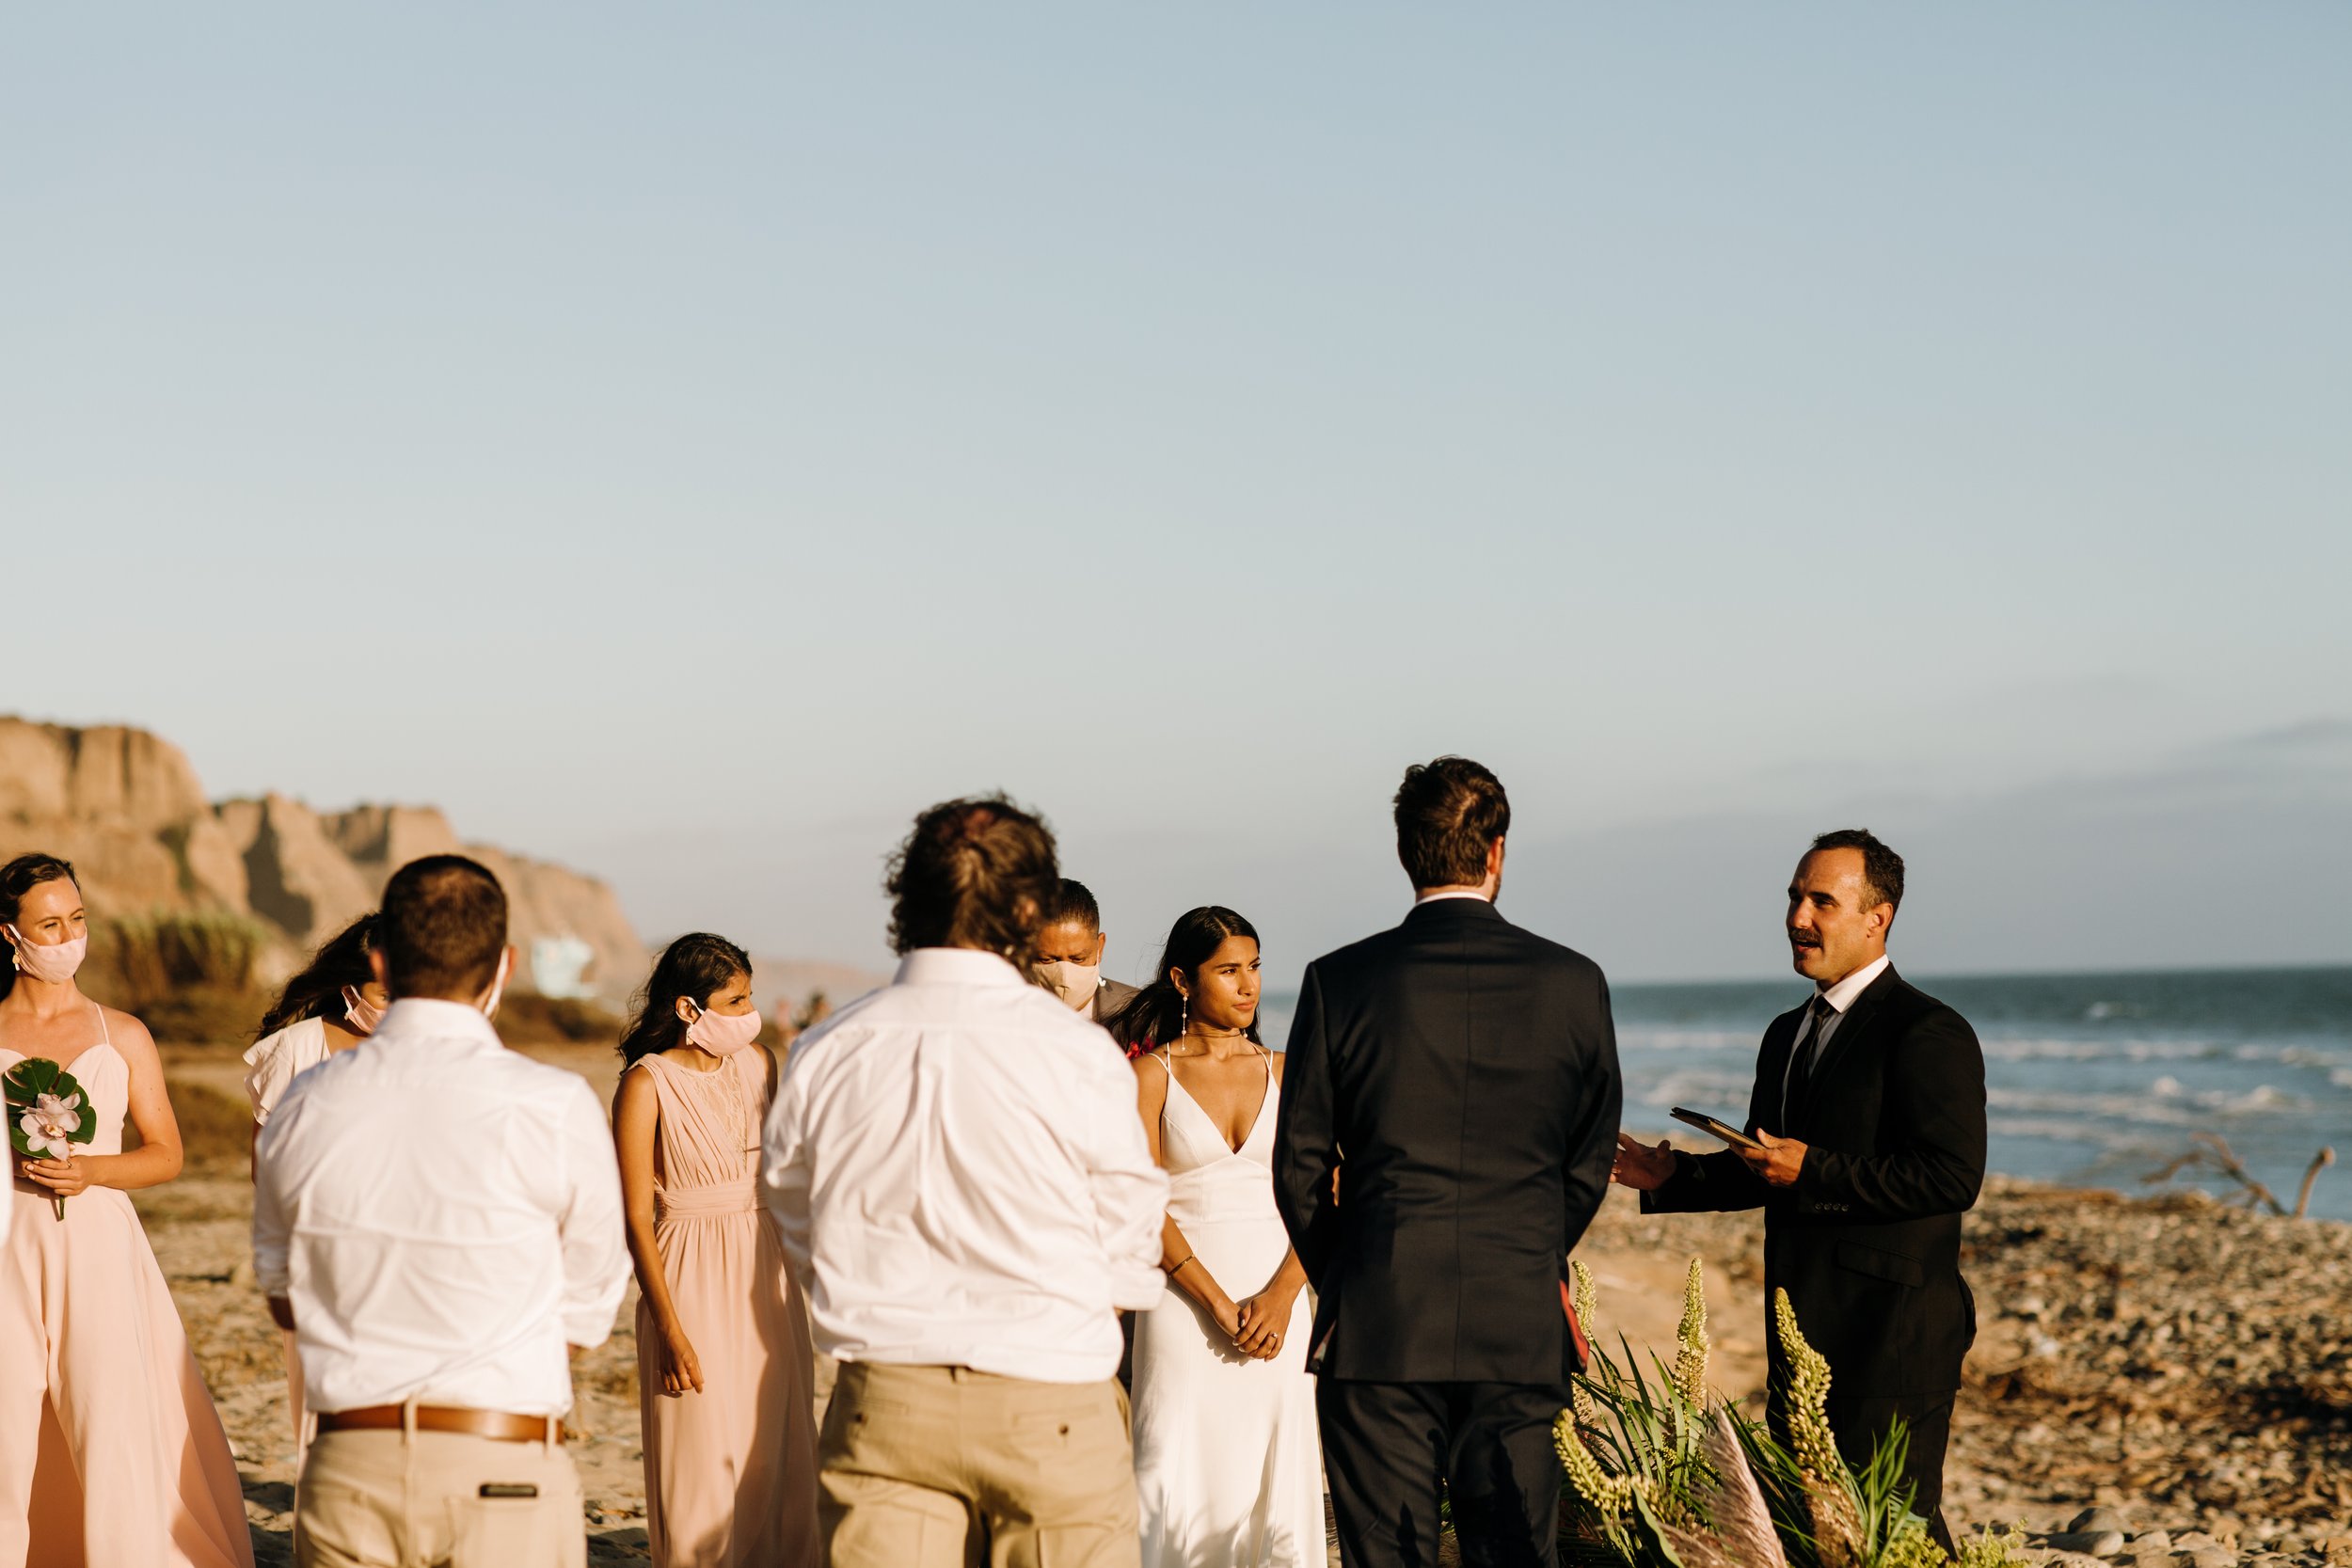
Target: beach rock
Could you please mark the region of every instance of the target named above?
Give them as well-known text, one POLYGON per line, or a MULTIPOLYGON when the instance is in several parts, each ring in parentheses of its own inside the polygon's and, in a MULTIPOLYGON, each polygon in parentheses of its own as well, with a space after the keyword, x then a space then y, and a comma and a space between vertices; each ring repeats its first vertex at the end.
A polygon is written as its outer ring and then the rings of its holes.
POLYGON ((2079 1533, 2103 1534, 2109 1531, 2129 1534, 2129 1526, 2116 1510, 2106 1507, 2092 1507, 2075 1515, 2068 1527, 2069 1532, 2079 1533))
POLYGON ((2101 1559, 2123 1553, 2126 1542, 2123 1533, 2118 1529, 2079 1529, 2058 1533, 2047 1538, 2045 1544, 2056 1550, 2101 1559))

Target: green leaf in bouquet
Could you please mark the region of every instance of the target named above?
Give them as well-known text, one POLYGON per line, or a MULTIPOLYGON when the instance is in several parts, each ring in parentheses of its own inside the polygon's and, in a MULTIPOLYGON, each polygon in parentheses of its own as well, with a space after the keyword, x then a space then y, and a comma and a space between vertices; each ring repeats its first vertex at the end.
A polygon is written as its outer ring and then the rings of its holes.
POLYGON ((46 1109, 45 1123, 60 1132, 68 1144, 89 1144, 95 1137, 99 1122, 88 1094, 72 1074, 54 1061, 43 1058, 25 1058, 0 1078, 0 1094, 5 1096, 9 1146, 19 1154, 34 1158, 51 1157, 49 1148, 36 1147, 25 1125, 29 1114, 46 1109))

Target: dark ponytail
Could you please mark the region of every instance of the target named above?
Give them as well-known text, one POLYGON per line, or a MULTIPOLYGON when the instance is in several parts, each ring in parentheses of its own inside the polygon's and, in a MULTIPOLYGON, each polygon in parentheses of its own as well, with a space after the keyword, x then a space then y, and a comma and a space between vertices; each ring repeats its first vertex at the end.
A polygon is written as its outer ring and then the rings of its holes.
POLYGON ((626 1065, 633 1065, 644 1057, 671 1050, 684 1042, 689 1024, 677 1015, 676 1001, 683 996, 701 1007, 736 977, 751 975, 751 961, 742 947, 711 933, 691 933, 675 939, 660 955, 649 978, 633 1002, 633 1014, 618 1046, 626 1065))
MULTIPOLYGON (((1171 972, 1183 972, 1197 992, 1200 973, 1226 940, 1239 936, 1257 942, 1259 933, 1243 915, 1224 907, 1205 906, 1185 912, 1171 928, 1152 981, 1137 992, 1105 1025, 1115 1039, 1133 1055, 1169 1043, 1183 1032, 1187 1005, 1171 977, 1171 972)), ((1253 1044, 1263 1045, 1254 1015, 1245 1034, 1253 1044)))
MULTIPOLYGON (((56 879, 77 880, 72 865, 60 858, 41 852, 30 852, 18 856, 0 868, 0 923, 13 926, 20 915, 23 900, 35 887, 56 879)), ((17 971, 12 961, 0 971, 0 999, 12 992, 17 971)))
POLYGON ((263 1015, 255 1035, 257 1041, 302 1020, 326 1016, 340 1004, 343 987, 362 988, 375 978, 370 956, 374 949, 377 915, 373 911, 359 917, 316 950, 309 964, 289 981, 275 1005, 263 1015))

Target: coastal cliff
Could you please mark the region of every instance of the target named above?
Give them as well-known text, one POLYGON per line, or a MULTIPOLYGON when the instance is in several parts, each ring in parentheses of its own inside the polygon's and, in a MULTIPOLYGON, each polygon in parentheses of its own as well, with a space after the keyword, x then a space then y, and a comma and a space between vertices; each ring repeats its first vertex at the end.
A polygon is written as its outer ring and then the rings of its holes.
POLYGON ((114 916, 215 912, 248 917, 267 937, 264 968, 281 971, 376 902, 392 870, 421 854, 460 851, 480 860, 501 878, 510 899, 511 936, 525 957, 515 984, 525 991, 577 970, 578 989, 611 998, 624 993, 643 976, 647 954, 609 885, 590 876, 495 847, 465 843, 437 807, 370 804, 325 814, 285 795, 212 801, 184 752, 151 732, 120 725, 73 727, 0 716, 0 860, 34 848, 73 861, 92 910, 114 916))

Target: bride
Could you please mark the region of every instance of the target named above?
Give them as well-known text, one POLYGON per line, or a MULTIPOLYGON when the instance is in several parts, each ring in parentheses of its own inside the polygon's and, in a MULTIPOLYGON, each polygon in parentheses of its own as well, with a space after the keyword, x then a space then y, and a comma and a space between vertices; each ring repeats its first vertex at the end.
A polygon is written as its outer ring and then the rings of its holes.
POLYGON ((1140 1497, 1143 1568, 1305 1568, 1327 1561, 1314 1389, 1305 1367, 1311 1312, 1294 1312, 1306 1281, 1274 1203, 1271 1170, 1282 1063, 1258 1038, 1260 946, 1255 929, 1232 910, 1205 906, 1184 914, 1171 931, 1154 980, 1110 1021, 1114 1037, 1143 1052, 1136 1059, 1139 1109, 1155 1159, 1171 1176, 1171 1199, 1163 1229, 1162 1267, 1172 1288, 1136 1323, 1133 1377, 1135 1468, 1140 1497))

